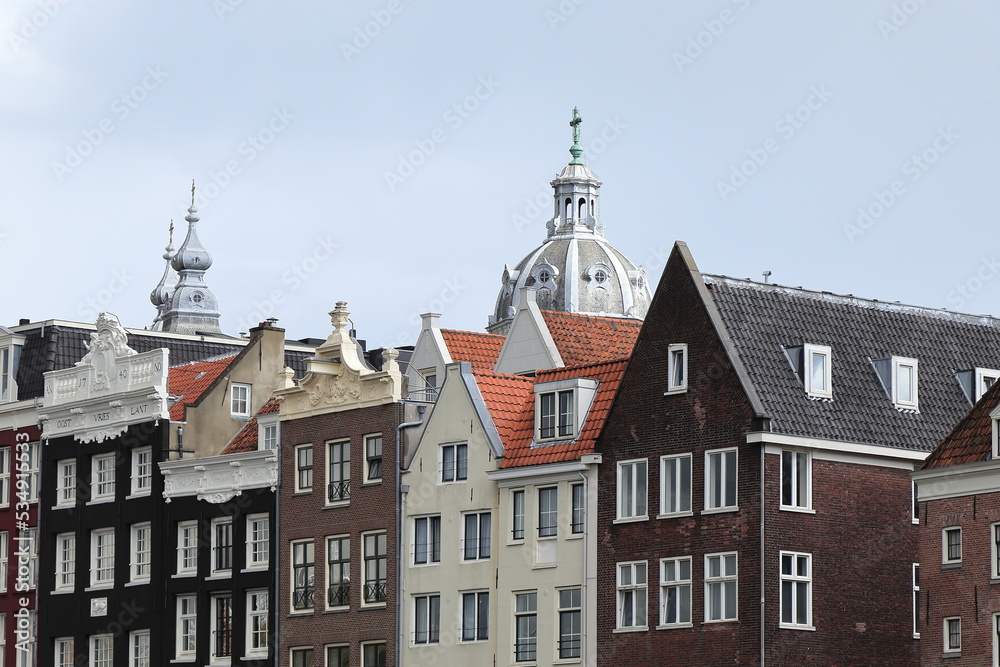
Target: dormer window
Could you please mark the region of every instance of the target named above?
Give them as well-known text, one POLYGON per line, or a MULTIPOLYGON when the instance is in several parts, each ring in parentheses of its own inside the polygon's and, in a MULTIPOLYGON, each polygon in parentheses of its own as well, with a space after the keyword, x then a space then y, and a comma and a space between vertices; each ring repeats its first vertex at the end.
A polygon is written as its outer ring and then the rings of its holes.
POLYGON ((541 441, 573 439, 577 437, 594 398, 598 384, 595 380, 579 378, 539 383, 535 387, 536 440, 541 441))
POLYGON ((258 450, 277 450, 279 442, 279 426, 277 414, 266 416, 262 415, 258 417, 258 450))
POLYGON ((573 390, 566 390, 557 392, 548 392, 540 395, 539 402, 540 416, 539 439, 547 439, 570 436, 574 434, 573 390))
POLYGON ((17 391, 16 380, 21 350, 24 340, 23 336, 14 335, 7 329, 0 327, 0 402, 17 401, 17 391))
POLYGON ((803 378, 806 392, 811 396, 823 398, 832 398, 831 370, 832 362, 832 349, 828 346, 805 344, 803 348, 804 352, 804 369, 803 378))
POLYGON ((918 410, 918 360, 914 358, 895 356, 871 361, 886 392, 897 409, 918 410))
POLYGON ((667 393, 677 393, 686 392, 688 385, 687 356, 687 344, 668 344, 667 363, 667 370, 668 382, 667 393))
POLYGON ((975 391, 974 402, 977 402, 992 386, 1000 377, 1000 370, 981 368, 975 368, 975 391))

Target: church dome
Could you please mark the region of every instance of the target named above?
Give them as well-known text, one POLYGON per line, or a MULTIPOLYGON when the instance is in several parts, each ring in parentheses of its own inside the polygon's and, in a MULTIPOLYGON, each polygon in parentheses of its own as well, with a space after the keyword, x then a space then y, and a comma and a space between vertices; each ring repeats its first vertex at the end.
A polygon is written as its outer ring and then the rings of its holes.
POLYGON ((501 289, 488 328, 492 333, 505 333, 519 302, 521 287, 535 288, 539 308, 565 312, 639 319, 644 318, 651 296, 645 271, 612 246, 604 237, 605 225, 599 216, 599 191, 602 184, 595 175, 581 160, 582 150, 579 144, 579 113, 574 108, 574 143, 570 151, 573 159, 551 183, 554 192, 553 217, 547 222, 547 239, 512 268, 505 266, 501 289))

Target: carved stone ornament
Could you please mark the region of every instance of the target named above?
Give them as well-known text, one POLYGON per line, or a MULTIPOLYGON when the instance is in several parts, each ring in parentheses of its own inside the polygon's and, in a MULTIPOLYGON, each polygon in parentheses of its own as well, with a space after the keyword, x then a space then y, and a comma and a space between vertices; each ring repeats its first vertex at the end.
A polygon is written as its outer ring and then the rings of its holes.
POLYGON ((101 597, 91 599, 91 609, 90 613, 91 617, 100 617, 107 616, 108 604, 108 597, 101 597))
POLYGON ((175 497, 194 497, 215 504, 224 503, 248 490, 268 488, 273 489, 276 484, 278 471, 278 461, 274 451, 270 450, 257 451, 171 461, 160 464, 165 478, 163 496, 168 502, 175 497))
POLYGON ((357 400, 361 395, 361 383, 358 377, 351 375, 345 377, 344 375, 336 376, 325 375, 319 377, 316 382, 306 389, 308 396, 301 399, 301 407, 306 410, 307 406, 314 407, 321 403, 329 405, 338 405, 350 400, 357 400))

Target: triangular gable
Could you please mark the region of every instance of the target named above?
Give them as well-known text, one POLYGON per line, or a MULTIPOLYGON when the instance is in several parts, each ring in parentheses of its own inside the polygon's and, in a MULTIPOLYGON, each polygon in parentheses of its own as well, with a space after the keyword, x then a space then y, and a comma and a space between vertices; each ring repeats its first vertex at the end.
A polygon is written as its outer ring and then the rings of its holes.
POLYGON ((535 299, 535 290, 528 288, 523 288, 518 307, 515 313, 495 367, 495 372, 502 374, 523 374, 543 369, 561 367, 565 365, 558 348, 547 326, 535 299))

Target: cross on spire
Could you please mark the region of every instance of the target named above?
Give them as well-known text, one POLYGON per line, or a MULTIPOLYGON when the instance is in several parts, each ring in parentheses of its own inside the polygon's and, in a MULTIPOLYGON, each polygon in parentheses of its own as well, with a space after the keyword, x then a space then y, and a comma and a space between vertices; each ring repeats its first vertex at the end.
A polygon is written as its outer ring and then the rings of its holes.
POLYGON ((196 180, 192 179, 191 194, 191 207, 194 208, 195 196, 195 181, 196 180))
POLYGON ((573 145, 569 150, 574 159, 569 164, 576 165, 583 165, 581 158, 583 150, 580 145, 582 116, 581 118, 578 108, 574 106, 572 119, 569 123, 573 132, 573 145))

